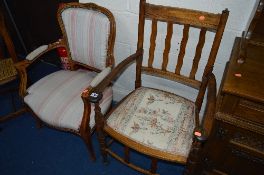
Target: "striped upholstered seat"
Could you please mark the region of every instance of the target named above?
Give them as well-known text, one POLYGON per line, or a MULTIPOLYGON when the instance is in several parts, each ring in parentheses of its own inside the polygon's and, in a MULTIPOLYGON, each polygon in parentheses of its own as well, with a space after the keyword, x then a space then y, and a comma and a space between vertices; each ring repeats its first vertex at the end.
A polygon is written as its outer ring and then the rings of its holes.
MULTIPOLYGON (((96 75, 96 73, 88 71, 83 70, 73 71, 68 71, 62 70, 51 74, 41 79, 37 82, 27 89, 28 95, 24 98, 25 102, 34 112, 41 120, 50 125, 66 129, 77 131, 80 129, 80 125, 83 117, 84 105, 82 100, 81 95, 84 89, 90 85, 90 83, 96 75)), ((112 100, 112 88, 110 87, 104 91, 104 97, 101 102, 101 108, 104 113, 110 107, 112 100)), ((95 124, 94 117, 94 111, 92 106, 90 117, 90 127, 93 128, 95 124)))

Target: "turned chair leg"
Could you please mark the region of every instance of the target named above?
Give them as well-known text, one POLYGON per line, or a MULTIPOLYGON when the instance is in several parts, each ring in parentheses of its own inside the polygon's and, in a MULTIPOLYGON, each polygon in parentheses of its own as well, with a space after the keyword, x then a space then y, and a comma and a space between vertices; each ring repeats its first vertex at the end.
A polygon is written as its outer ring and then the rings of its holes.
POLYGON ((92 161, 95 161, 96 159, 95 153, 93 147, 91 140, 91 136, 90 132, 87 132, 81 135, 81 136, 83 139, 86 145, 90 155, 92 161))
POLYGON ((101 156, 102 154, 103 162, 104 164, 108 164, 107 155, 107 150, 106 152, 107 147, 106 146, 105 137, 103 133, 98 133, 98 138, 100 146, 101 156))
POLYGON ((186 165, 186 168, 183 174, 186 175, 198 175, 200 174, 199 170, 200 160, 200 156, 202 145, 202 143, 197 141, 194 141, 192 144, 191 150, 188 157, 186 165))
POLYGON ((104 118, 101 112, 101 109, 98 103, 95 103, 95 116, 96 128, 97 136, 100 146, 100 150, 102 158, 103 158, 103 162, 104 164, 108 164, 107 156, 107 152, 106 150, 107 148, 105 139, 105 135, 103 130, 104 124, 104 118))

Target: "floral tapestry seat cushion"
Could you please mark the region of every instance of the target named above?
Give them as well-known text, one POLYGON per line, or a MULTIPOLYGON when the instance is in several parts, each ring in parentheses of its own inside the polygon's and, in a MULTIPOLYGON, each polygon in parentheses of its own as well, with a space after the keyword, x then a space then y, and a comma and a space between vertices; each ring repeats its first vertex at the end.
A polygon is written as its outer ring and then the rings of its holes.
POLYGON ((116 110, 110 115, 106 124, 120 134, 124 135, 130 139, 139 143, 157 150, 173 154, 179 156, 187 157, 191 147, 192 141, 192 135, 195 123, 194 120, 195 110, 195 106, 193 102, 171 93, 149 88, 142 87, 137 89, 128 96, 122 104, 118 106, 116 110))
MULTIPOLYGON (((84 104, 82 100, 81 95, 84 89, 88 87, 90 83, 97 74, 97 73, 84 70, 71 71, 67 70, 61 70, 48 75, 35 83, 27 89, 28 95, 24 99, 25 102, 41 120, 50 125, 57 127, 79 131, 82 118, 83 118, 84 104)), ((111 104, 113 95, 111 86, 104 91, 104 98, 100 101, 100 105, 104 114, 109 108, 111 104)), ((90 127, 93 128, 95 124, 94 115, 94 108, 91 104, 90 127)))

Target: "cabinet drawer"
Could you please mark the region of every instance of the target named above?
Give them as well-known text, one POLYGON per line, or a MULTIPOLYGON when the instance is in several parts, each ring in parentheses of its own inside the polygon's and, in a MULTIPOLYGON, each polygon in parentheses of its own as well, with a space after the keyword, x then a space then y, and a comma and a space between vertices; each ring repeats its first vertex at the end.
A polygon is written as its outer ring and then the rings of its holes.
POLYGON ((235 149, 237 148, 238 149, 246 152, 263 160, 263 166, 264 164, 264 135, 260 133, 262 132, 253 131, 240 127, 239 125, 235 126, 236 123, 233 124, 227 123, 224 121, 219 121, 215 122, 219 125, 217 125, 216 141, 224 143, 225 144, 221 144, 222 147, 231 147, 235 149))
POLYGON ((248 152, 248 150, 239 148, 241 147, 233 147, 234 145, 230 146, 229 148, 228 146, 228 151, 226 152, 228 156, 228 157, 224 163, 225 169, 228 170, 228 174, 233 175, 259 175, 261 171, 262 172, 264 168, 264 163, 263 165, 264 160, 252 154, 252 152, 248 152))
POLYGON ((225 122, 216 120, 214 127, 213 133, 212 137, 208 140, 208 144, 206 150, 210 150, 205 154, 204 163, 205 161, 205 167, 204 175, 226 175, 224 174, 233 175, 258 175, 264 168, 264 135, 244 129, 225 122))
POLYGON ((235 109, 234 114, 241 117, 251 121, 259 123, 264 124, 264 105, 259 103, 257 103, 243 99, 240 99, 238 103, 236 108, 235 109))
POLYGON ((246 158, 250 158, 251 157, 254 162, 257 163, 263 164, 264 167, 264 137, 257 134, 247 133, 243 133, 243 131, 237 131, 229 141, 230 148, 232 148, 232 153, 237 154, 235 153, 240 153, 236 155, 245 156, 246 158))

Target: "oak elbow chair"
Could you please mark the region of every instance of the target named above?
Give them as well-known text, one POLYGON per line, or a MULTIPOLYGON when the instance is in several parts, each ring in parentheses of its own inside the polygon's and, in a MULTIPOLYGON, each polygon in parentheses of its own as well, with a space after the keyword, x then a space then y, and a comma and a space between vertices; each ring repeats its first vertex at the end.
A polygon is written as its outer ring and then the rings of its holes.
MULTIPOLYGON (((17 87, 13 88, 10 88, 10 86, 6 87, 4 86, 11 82, 17 79, 18 78, 17 73, 17 72, 14 65, 18 60, 14 45, 8 31, 2 11, 0 11, 0 38, 3 42, 0 47, 0 87, 1 85, 0 93, 3 94, 17 90, 17 87), (5 51, 6 49, 7 53, 5 51)), ((15 117, 19 115, 24 112, 25 112, 25 108, 17 109, 15 104, 13 94, 12 96, 12 100, 14 111, 3 116, 0 116, 0 122, 3 122, 15 117)))
POLYGON ((159 159, 182 164, 186 166, 185 174, 196 174, 199 161, 199 156, 202 146, 210 132, 215 111, 216 95, 216 81, 212 71, 229 12, 225 10, 220 14, 216 14, 167 6, 163 6, 146 3, 146 0, 140 0, 137 50, 135 54, 131 55, 113 69, 111 73, 100 83, 94 88, 90 96, 90 101, 94 103, 95 107, 97 132, 103 159, 106 163, 108 154, 130 167, 144 174, 156 174, 157 164, 159 159), (133 61, 136 61, 136 73, 135 90, 133 91, 117 104, 107 115, 102 115, 100 107, 98 103, 103 96, 102 92, 107 85, 114 79, 133 61), (190 87, 198 90, 197 97, 194 102, 175 94, 149 87, 142 87, 141 78, 142 73, 179 82, 190 87), (188 76, 181 74, 181 70, 185 56, 185 50, 188 39, 189 32, 191 27, 198 28, 200 33, 192 65, 188 76), (177 41, 172 41, 173 27, 176 25, 183 25, 183 35, 178 56, 178 60, 174 67, 174 71, 168 71, 169 54, 171 43, 177 41), (157 25, 160 22, 167 24, 167 33, 165 41, 165 48, 163 54, 162 63, 158 66, 153 64, 155 51, 157 32, 157 25), (211 48, 203 73, 202 80, 196 80, 196 75, 207 31, 211 31, 215 33, 211 48), (150 171, 130 162, 129 153, 131 149, 151 157, 150 171), (149 57, 145 63, 143 57, 143 45, 145 26, 145 20, 150 20, 152 31, 150 36, 149 57), (107 135, 124 146, 124 158, 117 155, 111 148, 111 144, 105 141, 107 135), (207 101, 203 120, 199 122, 199 115, 206 92, 207 88, 207 101))
MULTIPOLYGON (((34 115, 39 126, 43 124, 56 129, 73 133, 79 135, 85 142, 90 153, 92 159, 96 160, 91 141, 91 135, 95 125, 93 107, 89 101, 87 95, 111 70, 114 64, 114 58, 113 53, 115 37, 115 20, 111 12, 105 8, 92 3, 63 3, 59 8, 57 14, 58 21, 63 35, 58 41, 48 45, 41 46, 29 54, 24 61, 17 63, 16 66, 21 80, 19 93, 23 98, 25 103, 28 108, 34 115), (27 88, 27 68, 36 61, 44 54, 49 51, 59 47, 65 47, 69 58, 70 70, 60 70, 46 76, 27 88)), ((110 86, 103 91, 105 97, 100 101, 100 105, 105 113, 110 107, 112 102, 112 88, 110 86)))

